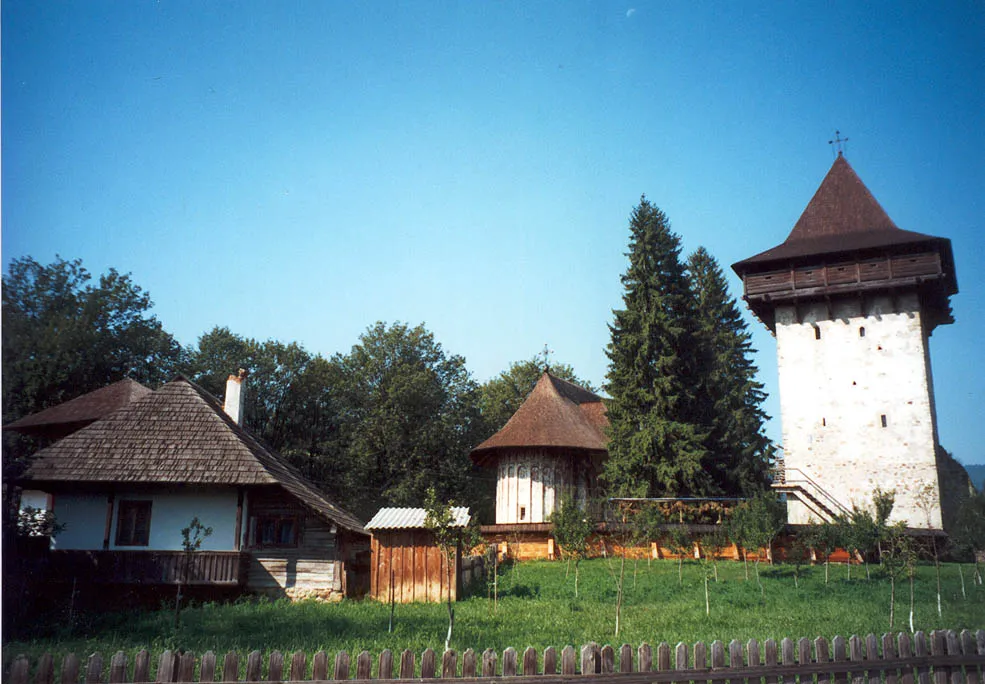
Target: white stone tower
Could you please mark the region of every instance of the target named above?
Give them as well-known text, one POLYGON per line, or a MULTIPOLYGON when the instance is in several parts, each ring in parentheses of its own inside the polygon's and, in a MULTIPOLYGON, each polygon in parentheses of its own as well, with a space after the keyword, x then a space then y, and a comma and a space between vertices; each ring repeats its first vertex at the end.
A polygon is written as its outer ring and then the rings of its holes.
POLYGON ((958 291, 950 240, 898 229, 860 180, 841 153, 784 243, 732 266, 743 279, 745 299, 756 316, 776 335, 784 456, 774 488, 787 493, 789 523, 796 524, 827 520, 856 506, 870 508, 874 489, 896 492, 892 521, 901 520, 911 527, 940 529, 946 524, 953 499, 960 496, 962 469, 939 448, 928 341, 936 326, 953 322, 948 298, 958 291))

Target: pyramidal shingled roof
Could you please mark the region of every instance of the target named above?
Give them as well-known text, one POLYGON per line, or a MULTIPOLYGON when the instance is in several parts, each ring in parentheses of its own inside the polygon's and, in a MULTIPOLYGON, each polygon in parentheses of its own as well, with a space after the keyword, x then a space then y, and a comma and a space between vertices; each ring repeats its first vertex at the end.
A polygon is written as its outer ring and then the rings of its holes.
POLYGON ((936 237, 898 228, 864 184, 844 157, 840 153, 785 241, 779 245, 735 264, 733 268, 740 272, 745 270, 744 265, 757 266, 768 262, 788 260, 811 256, 905 245, 942 239, 936 237))
POLYGON ((122 380, 21 418, 6 425, 2 428, 27 433, 36 433, 51 430, 66 434, 93 422, 126 405, 151 393, 152 390, 131 379, 127 378, 122 380))
POLYGON ((604 453, 607 449, 608 438, 605 433, 608 421, 601 397, 583 388, 556 377, 545 371, 524 402, 503 428, 472 451, 471 456, 474 462, 483 463, 495 450, 511 448, 537 447, 542 448, 562 448, 604 453))
POLYGON ((182 375, 171 382, 38 452, 23 479, 39 484, 50 481, 208 484, 225 485, 279 485, 317 513, 347 529, 362 532, 364 528, 358 519, 332 502, 307 482, 297 470, 263 445, 227 415, 216 398, 182 375))

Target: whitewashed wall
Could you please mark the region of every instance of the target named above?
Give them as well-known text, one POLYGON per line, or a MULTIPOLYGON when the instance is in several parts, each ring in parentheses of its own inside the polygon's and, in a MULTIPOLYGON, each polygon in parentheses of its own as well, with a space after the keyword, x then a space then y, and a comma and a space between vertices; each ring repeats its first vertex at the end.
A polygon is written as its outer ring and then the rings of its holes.
MULTIPOLYGON (((776 326, 784 455, 790 481, 800 476, 791 469, 800 469, 846 507, 856 504, 870 508, 873 489, 895 490, 897 499, 891 521, 902 520, 913 527, 942 527, 935 452, 936 424, 927 340, 916 295, 905 295, 894 301, 889 297, 833 302, 829 311, 824 303, 776 308, 776 326), (918 494, 923 487, 929 487, 931 503, 929 514, 918 506, 918 494)), ((806 523, 811 514, 804 505, 794 502, 788 507, 790 523, 806 523)))
MULTIPOLYGON (((237 491, 232 487, 208 492, 155 493, 116 491, 109 549, 152 550, 182 550, 181 529, 187 526, 196 515, 204 527, 213 527, 213 534, 203 541, 201 550, 234 551, 237 491), (149 545, 145 547, 116 547, 115 542, 119 502, 126 500, 152 501, 149 545)), ((53 540, 52 547, 67 550, 97 550, 102 548, 107 502, 107 495, 60 494, 55 496, 54 508, 57 521, 67 527, 53 540)))
POLYGON ((581 459, 570 456, 544 453, 533 453, 525 450, 501 456, 498 462, 496 500, 496 524, 531 523, 545 523, 565 493, 571 494, 580 505, 584 506, 588 498, 588 486, 584 471, 573 466, 573 462, 581 463, 581 459))

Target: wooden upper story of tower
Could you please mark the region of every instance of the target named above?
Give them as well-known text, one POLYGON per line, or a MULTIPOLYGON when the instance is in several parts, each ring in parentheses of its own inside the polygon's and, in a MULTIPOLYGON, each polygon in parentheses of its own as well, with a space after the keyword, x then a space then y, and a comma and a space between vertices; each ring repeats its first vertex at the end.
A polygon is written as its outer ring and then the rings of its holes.
POLYGON ((756 316, 771 330, 775 331, 774 312, 776 306, 844 297, 915 290, 919 293, 923 312, 930 327, 953 322, 949 298, 958 291, 950 240, 898 228, 865 186, 844 157, 840 153, 805 210, 784 242, 768 250, 734 264, 732 268, 743 280, 744 298, 756 316))

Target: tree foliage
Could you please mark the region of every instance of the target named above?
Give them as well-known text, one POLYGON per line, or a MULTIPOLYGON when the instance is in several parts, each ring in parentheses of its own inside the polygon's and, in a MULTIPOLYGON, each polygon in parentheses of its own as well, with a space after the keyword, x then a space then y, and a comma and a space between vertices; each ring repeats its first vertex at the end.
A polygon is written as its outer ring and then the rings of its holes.
POLYGON ((705 446, 707 432, 701 421, 700 403, 695 393, 699 372, 692 295, 680 254, 680 239, 671 230, 665 214, 643 197, 630 218, 629 266, 622 277, 624 308, 614 311, 614 321, 610 326, 611 340, 607 348, 609 363, 606 388, 611 398, 607 403, 611 439, 603 476, 611 495, 620 497, 699 496, 720 492, 704 464, 708 452, 705 446))
POLYGON ((29 257, 13 260, 2 280, 2 339, 3 419, 5 423, 92 391, 128 377, 153 387, 171 378, 183 365, 186 359, 184 351, 153 314, 151 297, 132 281, 131 276, 111 268, 95 282, 80 260, 67 261, 60 258, 46 266, 29 257))
POLYGON ((769 460, 774 450, 771 441, 765 436, 765 423, 769 419, 762 407, 766 395, 762 384, 755 379, 758 371, 752 360, 751 336, 734 297, 729 296, 727 282, 718 262, 701 246, 688 258, 688 272, 693 293, 700 369, 697 380, 702 412, 698 420, 709 428, 705 443, 710 455, 707 461, 713 473, 717 487, 726 492, 743 496, 754 496, 767 488, 769 460))
POLYGON ((559 504, 549 516, 549 520, 553 525, 553 535, 562 556, 569 562, 575 560, 575 597, 578 597, 579 562, 587 556, 589 548, 589 539, 594 527, 585 512, 579 507, 570 494, 566 494, 561 497, 559 504))

